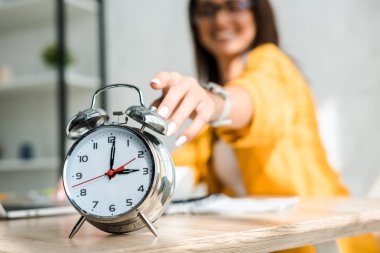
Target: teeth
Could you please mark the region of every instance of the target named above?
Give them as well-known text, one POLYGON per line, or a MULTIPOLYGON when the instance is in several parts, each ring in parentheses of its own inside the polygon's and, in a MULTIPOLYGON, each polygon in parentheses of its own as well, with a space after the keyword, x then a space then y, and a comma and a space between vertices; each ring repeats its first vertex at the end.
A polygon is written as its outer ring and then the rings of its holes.
POLYGON ((215 36, 216 39, 225 40, 234 38, 235 34, 234 36, 234 33, 230 32, 218 32, 220 33, 216 33, 215 36))

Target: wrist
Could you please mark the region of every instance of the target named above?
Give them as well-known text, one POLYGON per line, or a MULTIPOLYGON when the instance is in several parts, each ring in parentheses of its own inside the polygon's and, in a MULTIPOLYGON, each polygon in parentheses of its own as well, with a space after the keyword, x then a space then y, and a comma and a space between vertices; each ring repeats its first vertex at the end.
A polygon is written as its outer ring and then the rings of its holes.
POLYGON ((218 120, 222 114, 224 109, 225 103, 224 99, 218 95, 209 91, 210 92, 208 92, 214 104, 214 110, 209 122, 213 122, 218 120))
POLYGON ((211 97, 214 102, 215 106, 215 109, 209 124, 214 127, 217 127, 231 124, 231 120, 228 117, 230 113, 231 109, 231 100, 229 95, 225 89, 219 85, 218 85, 214 83, 207 83, 209 84, 204 84, 203 87, 209 91, 212 94, 211 97))

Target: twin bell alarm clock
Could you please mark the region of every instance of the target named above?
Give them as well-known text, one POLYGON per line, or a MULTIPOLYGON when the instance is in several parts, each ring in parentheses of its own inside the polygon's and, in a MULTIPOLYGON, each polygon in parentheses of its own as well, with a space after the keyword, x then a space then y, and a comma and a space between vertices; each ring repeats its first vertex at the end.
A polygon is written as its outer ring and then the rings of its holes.
POLYGON ((127 233, 147 227, 156 236, 158 236, 153 224, 162 214, 165 208, 169 203, 174 190, 174 182, 175 178, 174 167, 169 151, 160 140, 145 130, 148 128, 159 134, 165 135, 168 131, 166 121, 156 113, 156 107, 149 108, 144 105, 142 93, 137 87, 129 84, 114 84, 98 89, 93 95, 91 107, 75 115, 70 121, 67 126, 66 132, 69 138, 76 140, 66 156, 62 177, 65 191, 69 200, 81 216, 68 237, 73 237, 85 221, 99 229, 111 233, 127 233), (105 111, 95 107, 97 96, 104 91, 115 88, 127 88, 138 92, 140 105, 131 106, 124 112, 114 112, 113 115, 126 115, 122 122, 109 122, 109 117, 105 111), (140 128, 128 126, 128 119, 132 119, 141 124, 140 128))

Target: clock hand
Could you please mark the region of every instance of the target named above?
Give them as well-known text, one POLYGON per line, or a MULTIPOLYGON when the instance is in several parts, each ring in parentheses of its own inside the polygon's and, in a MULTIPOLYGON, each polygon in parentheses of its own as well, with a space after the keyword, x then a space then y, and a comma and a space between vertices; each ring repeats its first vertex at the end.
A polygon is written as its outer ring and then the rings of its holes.
MULTIPOLYGON (((111 149, 110 158, 110 169, 108 170, 113 170, 114 161, 115 155, 115 149, 116 149, 115 147, 116 137, 113 141, 111 149)), ((111 179, 111 176, 109 176, 109 179, 111 179)))
POLYGON ((112 169, 109 170, 105 173, 96 177, 92 178, 77 184, 73 185, 72 188, 76 187, 78 186, 89 182, 102 177, 105 176, 107 176, 111 178, 114 174, 119 173, 121 171, 125 170, 125 166, 135 160, 137 158, 134 158, 132 159, 118 168, 114 170, 112 169))
POLYGON ((85 181, 74 185, 71 187, 73 188, 77 186, 81 185, 94 180, 107 175, 108 174, 103 174, 98 176, 85 181))
POLYGON ((116 138, 115 138, 112 145, 111 150, 110 165, 110 169, 113 169, 114 161, 116 147, 115 146, 116 138))
POLYGON ((117 174, 124 170, 126 170, 125 167, 127 165, 136 159, 137 158, 134 158, 132 159, 126 163, 114 170, 111 170, 111 169, 106 172, 106 176, 107 175, 111 178, 113 176, 115 175, 113 174, 117 174))
POLYGON ((118 172, 116 173, 118 174, 128 174, 133 173, 141 170, 137 169, 126 169, 118 172))

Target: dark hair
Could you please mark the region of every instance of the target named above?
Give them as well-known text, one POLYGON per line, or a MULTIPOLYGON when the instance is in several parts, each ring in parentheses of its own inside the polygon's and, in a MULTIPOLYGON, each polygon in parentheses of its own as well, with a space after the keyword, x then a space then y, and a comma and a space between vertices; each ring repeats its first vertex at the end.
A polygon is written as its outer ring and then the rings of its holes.
MULTIPOLYGON (((197 30, 197 24, 194 22, 196 14, 196 6, 197 0, 190 0, 189 7, 189 17, 196 58, 197 70, 198 78, 202 81, 208 82, 211 81, 221 84, 221 79, 216 60, 213 55, 204 48, 200 42, 199 36, 197 30)), ((278 46, 279 42, 278 37, 274 14, 269 0, 250 0, 252 4, 251 10, 254 14, 257 29, 257 33, 255 39, 249 49, 252 49, 260 45, 267 43, 272 43, 278 46)))

